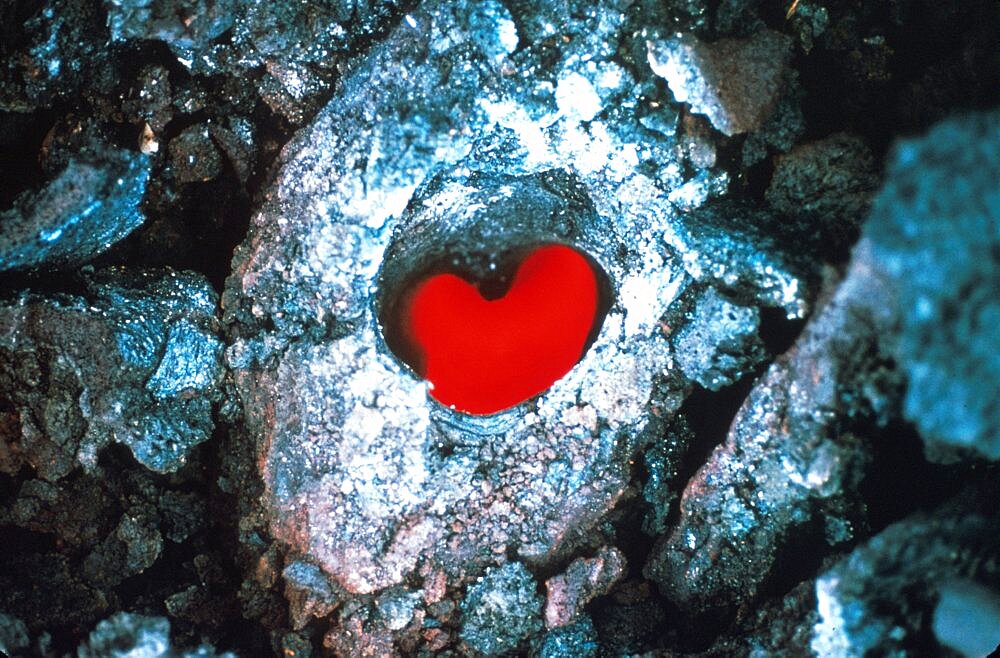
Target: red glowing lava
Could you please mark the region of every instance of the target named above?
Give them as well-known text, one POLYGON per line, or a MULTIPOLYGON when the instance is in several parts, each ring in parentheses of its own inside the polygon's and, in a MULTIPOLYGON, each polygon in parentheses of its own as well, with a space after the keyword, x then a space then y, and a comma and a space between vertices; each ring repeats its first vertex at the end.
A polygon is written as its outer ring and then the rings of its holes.
POLYGON ((570 247, 549 244, 532 251, 520 265, 506 294, 498 299, 485 299, 476 286, 453 274, 432 275, 417 284, 404 309, 403 321, 410 341, 422 355, 422 375, 432 384, 432 395, 441 403, 470 414, 490 414, 509 408, 547 389, 579 361, 594 327, 598 304, 598 285, 595 271, 585 256, 570 247))

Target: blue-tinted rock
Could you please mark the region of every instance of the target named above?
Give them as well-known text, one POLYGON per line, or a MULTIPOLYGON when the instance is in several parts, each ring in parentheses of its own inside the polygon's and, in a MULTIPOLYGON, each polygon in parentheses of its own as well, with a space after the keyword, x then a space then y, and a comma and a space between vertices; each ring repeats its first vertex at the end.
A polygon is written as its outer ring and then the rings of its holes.
POLYGON ((49 107, 79 93, 83 85, 94 84, 94 67, 106 53, 107 33, 103 23, 99 4, 88 0, 50 0, 36 3, 5 3, 11 8, 10 15, 2 14, 3 20, 17 21, 19 12, 26 19, 10 37, 5 29, 4 39, 0 43, 0 111, 31 112, 37 109, 49 107))
POLYGON ((671 510, 671 506, 682 490, 683 483, 677 482, 678 473, 686 450, 694 441, 694 436, 686 417, 679 413, 665 429, 659 439, 651 443, 643 453, 643 462, 647 476, 642 488, 642 497, 649 506, 644 516, 642 524, 643 531, 650 536, 658 536, 667 529, 667 521, 671 510))
POLYGON ((68 473, 78 461, 89 468, 96 464, 98 450, 111 440, 127 444, 138 461, 154 471, 169 472, 180 467, 193 447, 209 438, 213 425, 211 411, 213 402, 219 399, 222 345, 216 334, 215 318, 216 294, 202 277, 190 273, 106 270, 89 277, 84 295, 42 295, 26 292, 0 305, 0 388, 20 412, 21 423, 16 436, 3 438, 20 443, 20 459, 34 466, 42 478, 54 480, 68 473))
POLYGON ((23 621, 17 618, 6 614, 0 613, 0 653, 4 653, 8 656, 14 656, 21 655, 21 651, 27 648, 29 643, 29 639, 26 626, 23 621))
POLYGON ((821 553, 823 540, 831 547, 850 540, 865 516, 855 493, 871 459, 872 448, 858 434, 876 431, 898 412, 900 379, 878 351, 879 340, 888 331, 886 315, 868 311, 888 299, 886 290, 873 281, 868 268, 858 260, 839 285, 830 284, 817 309, 793 347, 777 359, 755 385, 735 416, 724 443, 717 447, 684 489, 678 522, 653 548, 644 573, 658 584, 662 593, 688 614, 725 611, 755 600, 781 565, 782 552, 792 537, 813 539, 814 550, 821 553))
POLYGON ((903 412, 919 428, 932 458, 947 459, 951 448, 967 448, 993 460, 1000 458, 1000 317, 1000 113, 992 112, 942 122, 921 138, 901 143, 896 149, 885 184, 874 203, 865 234, 871 241, 873 267, 895 287, 894 305, 899 315, 899 339, 892 352, 909 381, 903 412))
POLYGON ((344 594, 317 566, 307 562, 296 560, 287 565, 282 573, 285 583, 285 596, 288 600, 292 627, 296 630, 300 630, 313 618, 324 617, 334 610, 344 594))
POLYGON ((96 147, 82 152, 70 161, 67 167, 41 190, 24 192, 16 199, 12 208, 0 212, 0 271, 34 268, 66 268, 84 263, 101 253, 136 229, 145 219, 140 207, 149 173, 147 157, 139 154, 117 149, 96 147))
POLYGON ((536 591, 537 585, 533 577, 520 563, 512 562, 497 568, 488 569, 485 574, 469 587, 461 606, 462 619, 461 638, 474 650, 490 656, 498 655, 514 650, 523 640, 542 629, 541 613, 542 600, 536 591))
MULTIPOLYGON (((329 106, 287 148, 273 191, 252 220, 248 238, 237 250, 225 294, 226 320, 237 337, 227 352, 243 407, 246 433, 264 452, 265 518, 293 556, 307 556, 356 598, 408 583, 420 564, 441 565, 449 588, 462 588, 506 551, 530 565, 560 566, 624 493, 640 443, 681 402, 669 345, 658 321, 689 280, 677 260, 665 252, 658 234, 674 212, 667 193, 639 169, 639 156, 679 171, 666 146, 614 100, 634 89, 630 74, 612 61, 584 59, 589 44, 568 43, 555 63, 527 51, 520 65, 532 75, 505 77, 500 52, 512 49, 511 17, 499 2, 457 7, 435 1, 416 10, 346 76, 329 106), (426 385, 387 348, 392 305, 418 271, 435 259, 457 259, 477 274, 516 255, 515 247, 554 241, 575 244, 595 258, 616 290, 614 306, 580 365, 536 400, 485 419, 451 413, 427 395, 426 385), (574 94, 556 93, 566 83, 587 92, 577 107, 574 94), (338 514, 294 512, 315 506, 342 509, 338 514)), ((588 25, 611 43, 621 15, 590 9, 570 26, 586 42, 588 25)))
POLYGON ((733 304, 722 296, 713 288, 709 288, 699 297, 687 323, 680 327, 672 338, 677 361, 686 377, 695 381, 708 390, 717 391, 734 383, 761 365, 768 355, 758 334, 760 320, 757 308, 733 304))
POLYGON ((982 656, 990 654, 1000 648, 1000 592, 979 585, 969 580, 953 580, 947 582, 939 588, 940 598, 934 613, 933 629, 939 642, 967 656, 982 656))
POLYGON ((206 48, 210 42, 232 27, 236 13, 234 0, 108 0, 106 4, 108 12, 107 22, 113 40, 120 41, 135 39, 165 41, 177 54, 184 55, 206 48))
MULTIPOLYGON (((1000 519, 996 505, 998 491, 995 483, 974 485, 958 497, 930 513, 920 513, 892 525, 820 575, 816 582, 818 619, 814 628, 811 647, 815 655, 858 656, 946 655, 934 640, 934 626, 954 617, 955 607, 977 606, 975 613, 961 615, 962 641, 972 644, 977 637, 1000 643, 997 633, 996 592, 1000 591, 1000 519)), ((954 637, 952 630, 944 635, 950 639, 954 637)))
POLYGON ((783 309, 789 319, 804 318, 810 310, 812 281, 816 279, 819 267, 818 256, 820 248, 811 226, 790 223, 770 212, 730 201, 721 201, 706 204, 671 223, 664 235, 667 244, 680 255, 684 268, 692 278, 708 283, 738 300, 783 309))
POLYGON ((542 638, 531 654, 533 658, 591 658, 598 655, 599 647, 597 632, 590 617, 585 615, 571 625, 549 631, 542 638))
POLYGON ((218 653, 210 646, 203 645, 192 650, 180 650, 172 647, 170 636, 170 621, 166 618, 121 612, 99 623, 79 647, 77 651, 78 658, 236 658, 230 652, 218 653))

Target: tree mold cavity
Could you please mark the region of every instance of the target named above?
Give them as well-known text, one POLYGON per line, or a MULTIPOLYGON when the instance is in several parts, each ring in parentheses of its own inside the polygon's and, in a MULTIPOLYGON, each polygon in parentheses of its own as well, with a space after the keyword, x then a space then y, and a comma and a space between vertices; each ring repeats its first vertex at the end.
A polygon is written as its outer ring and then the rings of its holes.
POLYGON ((434 177, 416 196, 395 230, 382 262, 375 304, 385 346, 415 376, 430 381, 430 395, 445 406, 462 413, 481 416, 502 412, 538 395, 571 370, 593 344, 614 301, 614 287, 604 264, 614 259, 605 239, 599 240, 598 217, 585 191, 574 178, 558 170, 524 176, 473 174, 434 177))

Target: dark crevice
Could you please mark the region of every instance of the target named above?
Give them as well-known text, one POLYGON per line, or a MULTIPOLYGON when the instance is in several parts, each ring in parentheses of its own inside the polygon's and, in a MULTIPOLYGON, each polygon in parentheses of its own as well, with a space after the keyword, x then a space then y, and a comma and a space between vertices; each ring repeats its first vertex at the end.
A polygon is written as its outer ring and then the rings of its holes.
POLYGON ((760 324, 759 335, 766 349, 770 354, 779 355, 783 354, 792 347, 804 328, 806 321, 802 320, 789 320, 785 310, 773 307, 763 307, 760 311, 760 324))
POLYGON ((945 465, 928 462, 924 456, 924 444, 914 427, 907 423, 893 422, 871 443, 873 459, 859 488, 859 493, 866 507, 869 534, 874 534, 915 511, 933 508, 957 494, 969 479, 970 467, 967 463, 945 465))
POLYGON ((3 183, 0 187, 0 213, 10 208, 17 197, 27 191, 36 191, 42 188, 45 182, 45 177, 40 162, 39 155, 44 139, 56 121, 56 114, 48 110, 42 110, 32 114, 23 114, 11 112, 0 112, 0 179, 3 183))
MULTIPOLYGON (((696 385, 678 412, 686 418, 693 433, 694 438, 685 455, 676 477, 676 482, 685 483, 703 466, 714 449, 724 442, 737 412, 756 382, 754 377, 745 377, 733 385, 714 392, 696 385)), ((669 525, 673 526, 677 520, 672 513, 669 525)))

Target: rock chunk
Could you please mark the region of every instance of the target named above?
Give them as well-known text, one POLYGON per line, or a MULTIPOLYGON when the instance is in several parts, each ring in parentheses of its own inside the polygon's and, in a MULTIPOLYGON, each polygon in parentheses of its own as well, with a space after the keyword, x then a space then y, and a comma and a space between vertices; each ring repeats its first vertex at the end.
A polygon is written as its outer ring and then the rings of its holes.
POLYGON ((686 376, 710 391, 717 391, 736 382, 762 364, 768 355, 758 334, 760 320, 758 308, 736 305, 727 300, 713 288, 709 288, 697 301, 689 322, 685 324, 673 335, 672 340, 678 363, 686 376))
POLYGON ((929 458, 948 461, 954 458, 955 449, 970 450, 990 459, 1000 459, 1000 385, 1000 303, 1000 175, 1000 113, 994 111, 941 122, 924 137, 900 143, 889 167, 886 184, 874 202, 871 218, 863 231, 872 243, 872 267, 891 284, 899 317, 899 339, 891 351, 909 380, 902 413, 918 427, 927 445, 929 458))
POLYGON ((532 652, 532 658, 593 658, 598 655, 600 645, 596 630, 590 617, 585 615, 570 625, 554 629, 546 633, 532 652))
POLYGON ((17 461, 4 460, 6 471, 15 472, 18 462, 32 464, 42 479, 55 480, 69 473, 78 462, 89 468, 95 466, 98 450, 112 440, 126 444, 140 463, 157 472, 176 471, 194 446, 208 439, 212 429, 211 403, 219 399, 222 347, 215 324, 216 294, 200 275, 167 271, 127 272, 111 268, 87 278, 83 295, 42 295, 28 291, 0 304, 0 392, 11 402, 16 420, 2 437, 5 448, 17 461))
POLYGON ((3 7, 4 34, 0 44, 0 111, 26 113, 49 107, 58 102, 76 96, 85 85, 94 85, 94 68, 106 51, 107 35, 100 4, 84 0, 50 0, 30 4, 8 3, 3 7))
POLYGON ((818 243, 802 225, 790 225, 769 211, 730 201, 725 200, 706 204, 668 224, 663 236, 667 244, 677 252, 687 273, 696 280, 709 283, 736 300, 783 309, 789 319, 805 318, 811 308, 810 282, 818 277, 818 243))
POLYGON ((624 555, 616 548, 603 547, 594 558, 578 558, 571 563, 564 573, 549 579, 545 582, 547 593, 544 615, 546 627, 550 629, 565 627, 577 620, 585 605, 595 598, 607 593, 625 573, 626 563, 624 555))
POLYGON ((204 645, 192 650, 181 650, 173 648, 170 639, 170 623, 167 618, 120 612, 98 624, 76 651, 80 658, 237 658, 230 652, 218 653, 210 646, 204 645))
POLYGON ((10 656, 16 656, 29 645, 29 640, 27 628, 22 620, 6 614, 0 613, 0 652, 10 656))
POLYGON ((112 40, 123 41, 134 39, 151 40, 162 40, 177 54, 183 57, 206 48, 210 42, 232 27, 236 13, 233 0, 108 0, 106 4, 108 13, 107 21, 112 40))
POLYGON ((213 142, 213 136, 208 125, 196 125, 186 129, 169 142, 169 150, 173 172, 176 179, 179 183, 204 182, 216 178, 222 171, 223 158, 213 142))
POLYGON ((873 155, 864 141, 853 135, 840 133, 821 140, 796 147, 788 154, 778 157, 775 170, 765 196, 770 206, 784 216, 805 218, 813 224, 818 232, 835 247, 841 247, 856 238, 860 225, 866 217, 878 184, 878 176, 873 155))
POLYGON ((677 527, 655 546, 644 573, 659 584, 662 593, 691 614, 731 608, 754 599, 777 565, 782 547, 793 534, 803 539, 810 523, 821 521, 825 541, 832 546, 850 539, 862 512, 854 493, 869 460, 869 449, 857 433, 872 430, 895 414, 900 393, 900 380, 877 350, 880 336, 886 334, 890 316, 884 312, 885 294, 863 259, 857 259, 843 282, 825 298, 793 348, 779 358, 755 386, 737 414, 725 443, 716 449, 684 490, 677 527))
POLYGON ((26 191, 16 199, 12 208, 0 212, 0 271, 34 268, 67 268, 87 262, 136 229, 146 219, 140 208, 149 173, 148 159, 143 155, 109 147, 97 146, 81 152, 52 180, 41 191, 26 191))
POLYGON ((542 600, 536 592, 536 584, 532 575, 520 563, 514 562, 489 570, 470 587, 461 605, 462 617, 461 638, 474 650, 490 656, 502 654, 514 650, 520 642, 541 629, 542 600))
POLYGON ((680 34, 672 38, 648 43, 648 61, 654 73, 666 80, 677 102, 690 104, 693 113, 705 115, 715 128, 729 136, 756 130, 764 125, 774 108, 783 88, 785 71, 791 55, 791 38, 767 28, 746 39, 722 39, 713 43, 704 43, 691 34, 680 34))
POLYGON ((337 607, 343 594, 334 586, 320 569, 314 565, 301 561, 294 561, 284 568, 282 575, 285 580, 285 595, 289 602, 292 627, 296 630, 300 630, 313 618, 319 618, 328 615, 337 607))
POLYGON ((984 655, 997 647, 998 618, 989 613, 1000 592, 1000 522, 995 503, 998 493, 995 482, 987 485, 974 485, 957 498, 929 514, 923 513, 896 523, 854 551, 818 578, 815 585, 819 618, 814 627, 811 648, 818 655, 908 655, 921 647, 941 656, 943 647, 927 647, 936 630, 938 638, 970 645, 982 642, 983 653, 963 655, 984 655), (976 610, 961 615, 961 640, 941 626, 957 607, 968 606, 971 592, 976 610))
MULTIPOLYGON (((531 117, 542 101, 505 86, 496 58, 511 20, 500 3, 457 9, 430 2, 406 20, 344 80, 341 92, 288 149, 273 193, 253 221, 247 241, 238 249, 225 295, 226 319, 236 338, 227 354, 246 413, 246 430, 260 450, 265 512, 273 534, 296 556, 307 556, 354 597, 405 584, 423 560, 445 571, 447 585, 460 588, 507 551, 531 566, 554 565, 569 557, 626 490, 633 457, 656 423, 679 405, 684 385, 670 367, 670 348, 657 321, 687 284, 683 268, 663 250, 652 227, 668 220, 671 207, 664 194, 626 159, 636 149, 614 147, 631 134, 610 136, 600 114, 590 115, 588 131, 579 112, 561 113, 553 93, 545 106, 560 122, 550 141, 531 117), (590 349, 575 369, 535 400, 487 418, 462 416, 428 398, 425 384, 386 348, 391 308, 405 281, 431 264, 453 259, 477 274, 528 245, 554 241, 578 245, 605 269, 616 300, 590 349), (611 183, 629 179, 627 193, 611 183)), ((625 72, 610 63, 589 67, 573 59, 601 103, 625 89, 625 72)))

